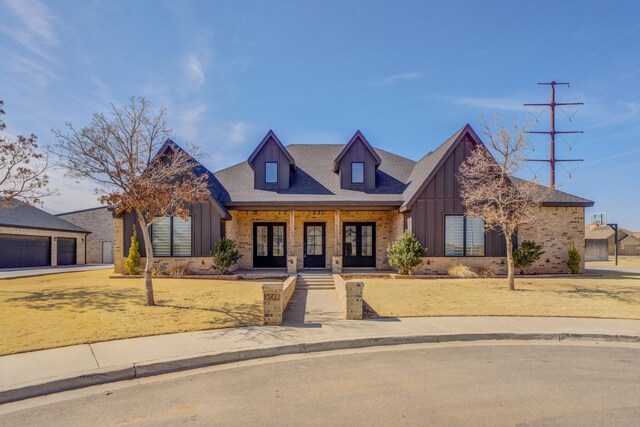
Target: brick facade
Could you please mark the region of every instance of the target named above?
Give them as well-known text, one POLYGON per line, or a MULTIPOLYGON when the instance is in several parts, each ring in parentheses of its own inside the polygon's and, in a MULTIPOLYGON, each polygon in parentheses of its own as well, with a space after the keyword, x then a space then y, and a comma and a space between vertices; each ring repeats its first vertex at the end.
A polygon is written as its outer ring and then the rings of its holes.
POLYGON ((85 234, 65 231, 61 231, 40 229, 32 229, 13 227, 0 226, 0 234, 22 235, 35 236, 45 236, 51 238, 51 252, 50 256, 51 262, 51 266, 57 266, 57 244, 56 239, 59 237, 76 239, 76 264, 85 264, 85 234))
POLYGON ((114 219, 112 214, 107 207, 98 208, 57 215, 61 218, 69 222, 92 232, 87 236, 86 243, 86 259, 87 263, 100 263, 107 262, 109 259, 103 259, 103 242, 114 242, 114 219))

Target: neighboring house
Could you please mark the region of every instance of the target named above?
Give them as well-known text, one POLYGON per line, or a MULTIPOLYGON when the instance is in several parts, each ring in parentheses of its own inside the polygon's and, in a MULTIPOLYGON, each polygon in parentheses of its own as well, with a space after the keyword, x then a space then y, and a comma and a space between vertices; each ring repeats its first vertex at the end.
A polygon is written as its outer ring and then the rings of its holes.
POLYGON ((620 241, 620 255, 640 255, 640 233, 634 233, 628 235, 620 241))
POLYGON ((81 210, 59 214, 57 216, 71 223, 90 231, 92 233, 86 237, 86 262, 92 264, 104 263, 109 264, 113 263, 114 255, 113 249, 114 235, 114 220, 113 215, 107 206, 81 210))
MULTIPOLYGON (((386 247, 405 230, 411 230, 428 250, 418 273, 444 273, 452 264, 489 265, 504 272, 506 251, 504 240, 497 231, 485 231, 481 220, 464 216, 456 174, 461 164, 475 146, 482 143, 472 127, 467 125, 418 162, 371 146, 359 130, 347 144, 292 145, 284 146, 270 130, 246 161, 212 174, 199 164, 195 173, 209 173, 211 197, 208 202, 192 206, 190 219, 166 218, 152 226, 152 241, 159 266, 167 268, 176 263, 187 263, 191 271, 204 272, 211 269, 210 251, 217 239, 223 235, 236 241, 242 256, 236 267, 240 269, 285 268, 292 272, 305 268, 326 268, 338 272, 348 268, 389 269, 386 247)), ((519 231, 519 240, 536 240, 544 246, 545 254, 530 271, 540 272, 567 272, 568 248, 572 240, 582 253, 584 249, 584 208, 593 205, 591 201, 559 191, 551 191, 540 208, 548 220, 526 227, 519 231)), ((131 213, 117 217, 115 242, 116 270, 120 271, 129 246, 135 218, 131 213)), ((180 148, 169 139, 160 151, 180 148)), ((140 253, 144 255, 144 245, 140 238, 140 253)))
POLYGON ((12 202, 9 206, 0 207, 0 268, 14 268, 85 264, 85 250, 86 236, 91 232, 35 207, 19 202, 12 202))
MULTIPOLYGON (((586 250, 585 255, 587 261, 607 260, 609 256, 615 255, 615 232, 613 228, 609 226, 595 226, 590 224, 585 227, 585 234, 586 250)), ((631 248, 634 238, 640 238, 640 233, 635 233, 623 228, 618 228, 618 254, 623 255, 622 243, 627 237, 631 236, 633 238, 627 241, 629 247, 625 250, 632 252, 631 255, 637 255, 635 248, 631 248)))

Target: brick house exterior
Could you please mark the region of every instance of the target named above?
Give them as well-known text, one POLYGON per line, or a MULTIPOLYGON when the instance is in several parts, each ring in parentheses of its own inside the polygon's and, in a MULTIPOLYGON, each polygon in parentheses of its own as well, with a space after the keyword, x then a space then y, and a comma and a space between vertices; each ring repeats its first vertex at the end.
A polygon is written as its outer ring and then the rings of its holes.
POLYGON ((90 264, 113 263, 113 259, 114 225, 115 221, 112 213, 107 206, 58 214, 57 216, 69 222, 92 232, 86 238, 86 262, 90 264))
MULTIPOLYGON (((428 251, 416 273, 445 273, 450 265, 460 263, 472 266, 490 265, 500 272, 505 270, 506 244, 496 230, 485 231, 482 221, 464 216, 456 175, 459 167, 475 146, 482 142, 471 126, 467 125, 417 162, 371 146, 360 130, 345 144, 292 145, 284 146, 270 130, 246 161, 214 173, 199 165, 194 169, 197 173, 208 172, 211 198, 208 202, 192 206, 190 220, 167 219, 152 227, 152 238, 157 265, 166 269, 177 264, 187 264, 191 271, 201 273, 211 272, 210 250, 221 235, 235 240, 242 256, 235 269, 281 268, 293 272, 308 268, 330 269, 335 272, 353 268, 389 270, 386 247, 405 230, 413 232, 428 251)), ((544 246, 545 254, 529 271, 541 273, 565 273, 570 242, 584 252, 584 208, 594 204, 588 200, 555 190, 548 193, 540 208, 547 221, 519 230, 518 240, 535 240, 544 246)), ((116 257, 116 271, 121 271, 136 221, 133 215, 126 213, 116 219, 114 245, 116 257)), ((173 141, 167 141, 161 152, 169 147, 179 149, 173 141)), ((141 253, 144 254, 144 243, 140 241, 141 253)))

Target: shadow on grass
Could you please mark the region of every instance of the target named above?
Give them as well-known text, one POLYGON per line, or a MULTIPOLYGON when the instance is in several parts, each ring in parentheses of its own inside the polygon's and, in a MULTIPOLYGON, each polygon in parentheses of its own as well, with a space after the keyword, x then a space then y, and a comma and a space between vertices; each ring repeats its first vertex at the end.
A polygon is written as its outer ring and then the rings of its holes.
POLYGON ((217 325, 231 323, 237 326, 241 326, 258 325, 262 324, 262 319, 261 306, 258 304, 230 304, 226 303, 220 307, 193 307, 177 305, 159 301, 156 307, 163 307, 181 310, 194 311, 202 311, 220 315, 208 322, 212 325, 217 325))
POLYGON ((576 287, 574 290, 558 291, 559 294, 564 295, 576 296, 584 298, 594 298, 609 299, 630 304, 638 304, 640 301, 640 289, 628 288, 605 289, 601 289, 581 287, 576 287))
POLYGON ((18 303, 27 308, 32 309, 46 311, 65 309, 76 312, 95 309, 105 310, 111 312, 125 311, 127 307, 131 305, 131 300, 138 301, 142 304, 144 303, 144 295, 139 289, 133 288, 112 289, 99 287, 93 288, 80 288, 56 289, 44 289, 36 291, 0 291, 0 295, 5 294, 22 294, 18 296, 9 297, 3 300, 9 303, 18 303))

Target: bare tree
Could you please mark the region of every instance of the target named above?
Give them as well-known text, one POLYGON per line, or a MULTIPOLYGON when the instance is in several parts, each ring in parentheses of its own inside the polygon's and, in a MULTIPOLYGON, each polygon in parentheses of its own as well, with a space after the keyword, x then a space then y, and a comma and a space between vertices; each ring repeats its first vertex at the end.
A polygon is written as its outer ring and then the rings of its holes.
POLYGON ((488 147, 479 144, 461 165, 458 177, 461 187, 461 196, 466 215, 477 217, 483 220, 487 230, 500 230, 506 240, 508 280, 510 290, 515 290, 513 250, 513 239, 519 227, 537 222, 539 218, 539 203, 544 192, 541 187, 532 182, 515 178, 514 174, 518 172, 530 148, 526 132, 530 125, 516 120, 511 124, 507 124, 502 116, 494 116, 491 121, 481 120, 482 134, 487 137, 488 147))
POLYGON ((67 175, 80 180, 89 180, 96 184, 100 202, 116 206, 116 214, 134 212, 142 232, 146 254, 145 276, 146 302, 149 306, 155 305, 152 282, 153 252, 150 230, 152 224, 162 218, 169 216, 175 216, 185 219, 189 217, 189 204, 207 200, 210 195, 207 183, 208 177, 205 173, 198 176, 194 173, 195 161, 189 154, 172 144, 162 153, 157 153, 171 133, 166 120, 166 109, 162 108, 155 112, 146 98, 131 98, 128 104, 120 106, 112 104, 109 117, 102 113, 94 113, 91 124, 78 130, 68 122, 66 132, 54 131, 57 141, 54 151, 67 171, 67 175))
POLYGON ((32 205, 42 205, 42 199, 56 193, 48 188, 49 179, 46 173, 50 168, 48 157, 40 152, 36 135, 32 134, 28 137, 19 135, 14 138, 5 134, 6 125, 1 117, 5 113, 2 107, 5 103, 0 100, 0 206, 7 206, 16 200, 32 205))

